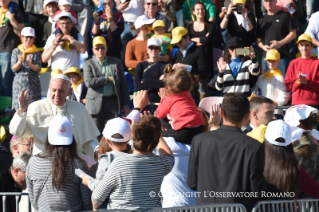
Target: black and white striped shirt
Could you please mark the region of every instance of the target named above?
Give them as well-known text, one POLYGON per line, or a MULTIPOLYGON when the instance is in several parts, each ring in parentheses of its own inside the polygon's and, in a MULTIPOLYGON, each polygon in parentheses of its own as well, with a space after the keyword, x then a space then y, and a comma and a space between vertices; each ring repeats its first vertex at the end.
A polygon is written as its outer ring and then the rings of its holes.
POLYGON ((254 76, 258 76, 260 72, 259 64, 257 60, 253 59, 254 60, 248 60, 243 63, 236 77, 235 78, 229 65, 228 63, 224 73, 218 73, 216 82, 215 86, 217 90, 222 91, 223 91, 223 95, 224 95, 228 93, 232 93, 237 92, 245 94, 246 96, 250 96, 251 92, 250 81, 250 77, 254 76))
MULTIPOLYGON (((88 210, 92 210, 91 197, 91 193, 90 189, 86 186, 82 184, 82 180, 71 170, 71 164, 69 163, 66 170, 66 181, 62 190, 58 191, 52 186, 52 173, 48 178, 38 200, 38 211, 69 211, 88 210)), ((34 206, 37 197, 44 181, 47 176, 52 169, 52 160, 48 158, 41 158, 37 156, 32 156, 28 164, 26 174, 26 178, 27 186, 31 203, 34 206)), ((89 174, 88 168, 85 162, 75 159, 73 167, 81 169, 88 174, 89 174)))
POLYGON ((160 156, 141 154, 128 154, 124 156, 116 158, 112 163, 100 183, 95 189, 92 194, 92 200, 98 204, 103 203, 108 196, 109 198, 107 209, 126 209, 136 211, 146 211, 152 208, 161 206, 161 199, 159 193, 164 176, 170 172, 174 164, 174 158, 172 155, 160 156))

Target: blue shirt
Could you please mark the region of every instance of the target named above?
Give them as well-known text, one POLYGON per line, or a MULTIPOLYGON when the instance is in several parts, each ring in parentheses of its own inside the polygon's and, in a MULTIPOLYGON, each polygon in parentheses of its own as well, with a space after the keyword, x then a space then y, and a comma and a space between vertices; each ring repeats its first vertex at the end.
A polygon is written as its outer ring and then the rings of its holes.
POLYGON ((242 65, 241 59, 239 56, 238 58, 234 58, 236 59, 231 58, 231 63, 229 65, 234 77, 236 78, 239 71, 242 65))

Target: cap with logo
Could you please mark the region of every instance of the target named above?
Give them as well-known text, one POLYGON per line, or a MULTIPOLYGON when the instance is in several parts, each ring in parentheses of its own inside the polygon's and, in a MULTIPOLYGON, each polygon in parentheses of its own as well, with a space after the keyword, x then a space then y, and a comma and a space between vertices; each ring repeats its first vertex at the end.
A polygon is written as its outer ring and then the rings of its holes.
POLYGON ((35 38, 35 30, 31 27, 24 27, 21 32, 21 35, 25 37, 30 36, 35 38))
POLYGON ((103 131, 103 136, 109 140, 115 142, 128 142, 131 138, 131 129, 128 121, 124 119, 120 118, 115 118, 108 121, 103 131), (115 134, 119 134, 124 138, 115 138, 111 137, 115 134))
POLYGON ((273 61, 277 60, 280 60, 280 52, 279 54, 278 50, 274 49, 270 49, 272 50, 267 51, 265 59, 264 59, 265 61, 270 60, 275 60, 273 61))
POLYGON ((76 18, 72 16, 70 12, 67 12, 63 11, 59 13, 54 17, 54 21, 57 22, 63 17, 67 17, 70 18, 73 23, 73 24, 77 24, 77 22, 76 18))
POLYGON ((134 23, 135 29, 138 29, 144 25, 151 24, 156 20, 154 19, 150 19, 145 16, 146 15, 142 15, 140 16, 136 19, 134 23))
POLYGON ((156 20, 152 25, 152 30, 153 30, 157 27, 164 27, 165 29, 165 24, 163 20, 156 20))
POLYGON ((188 30, 186 28, 182 27, 175 27, 172 31, 172 37, 171 44, 174 44, 179 43, 182 38, 183 37, 188 34, 188 30))
POLYGON ((73 139, 73 133, 72 122, 69 117, 62 115, 55 115, 51 120, 49 124, 48 135, 48 140, 51 145, 69 145, 72 143, 73 139))
POLYGON ((160 46, 161 44, 158 38, 149 38, 147 42, 147 47, 152 46, 160 46))
POLYGON ((310 115, 312 113, 316 113, 319 111, 315 108, 307 105, 295 105, 286 110, 285 116, 284 118, 285 122, 291 126, 296 127, 300 124, 299 120, 303 120, 307 119, 310 115))
POLYGON ((290 126, 282 120, 276 120, 269 122, 269 123, 267 127, 265 135, 265 139, 270 143, 277 146, 287 146, 292 143, 292 132, 290 126))
POLYGON ((312 43, 312 38, 307 34, 301 34, 298 38, 298 39, 296 43, 299 44, 300 41, 308 41, 312 43))
POLYGON ((95 38, 94 36, 93 43, 93 47, 97 46, 98 45, 102 45, 106 46, 106 42, 104 37, 100 36, 96 36, 95 38))

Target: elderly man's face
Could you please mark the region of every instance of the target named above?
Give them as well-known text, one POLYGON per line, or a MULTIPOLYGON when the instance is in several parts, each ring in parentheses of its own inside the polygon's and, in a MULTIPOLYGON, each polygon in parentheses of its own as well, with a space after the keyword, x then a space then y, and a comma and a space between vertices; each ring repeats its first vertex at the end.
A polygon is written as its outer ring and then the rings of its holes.
POLYGON ((12 155, 13 157, 17 157, 20 154, 24 152, 28 152, 32 153, 33 147, 33 138, 31 137, 31 138, 27 139, 29 138, 22 138, 13 146, 12 151, 12 155))
POLYGON ((157 12, 158 8, 158 1, 156 0, 146 0, 144 4, 144 7, 146 14, 150 12, 155 14, 157 12))
POLYGON ((59 24, 60 28, 63 34, 68 34, 70 33, 73 26, 73 22, 70 20, 72 19, 66 18, 61 20, 60 19, 59 24))
POLYGON ((21 189, 24 190, 26 189, 26 173, 21 171, 19 168, 13 168, 15 169, 11 169, 11 173, 16 185, 21 189))
POLYGON ((71 94, 72 90, 70 86, 70 83, 62 79, 56 78, 58 79, 55 79, 51 80, 49 90, 50 88, 50 95, 51 101, 54 105, 58 106, 62 106, 65 104, 67 96, 68 96, 71 94))

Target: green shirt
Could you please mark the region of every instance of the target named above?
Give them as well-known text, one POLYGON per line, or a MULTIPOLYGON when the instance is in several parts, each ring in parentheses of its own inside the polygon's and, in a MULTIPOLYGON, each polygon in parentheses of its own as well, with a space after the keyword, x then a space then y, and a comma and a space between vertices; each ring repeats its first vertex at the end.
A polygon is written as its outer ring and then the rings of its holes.
MULTIPOLYGON (((186 0, 183 5, 182 10, 183 8, 183 16, 184 20, 194 21, 196 21, 192 19, 192 10, 191 12, 193 5, 198 1, 196 0, 186 0), (188 3, 189 1, 189 5, 188 3)), ((207 19, 212 18, 216 18, 216 8, 214 3, 213 0, 200 0, 200 2, 201 2, 205 5, 207 12, 206 17, 207 15, 207 19)), ((196 19, 195 15, 194 17, 193 15, 194 19, 195 19, 196 19)))
MULTIPOLYGON (((113 77, 108 64, 106 57, 105 60, 103 62, 95 58, 100 66, 101 66, 102 75, 107 78, 108 77, 110 76, 113 77)), ((112 83, 107 80, 107 82, 104 88, 103 92, 104 96, 110 97, 112 96, 116 96, 115 88, 113 83, 112 83)))

